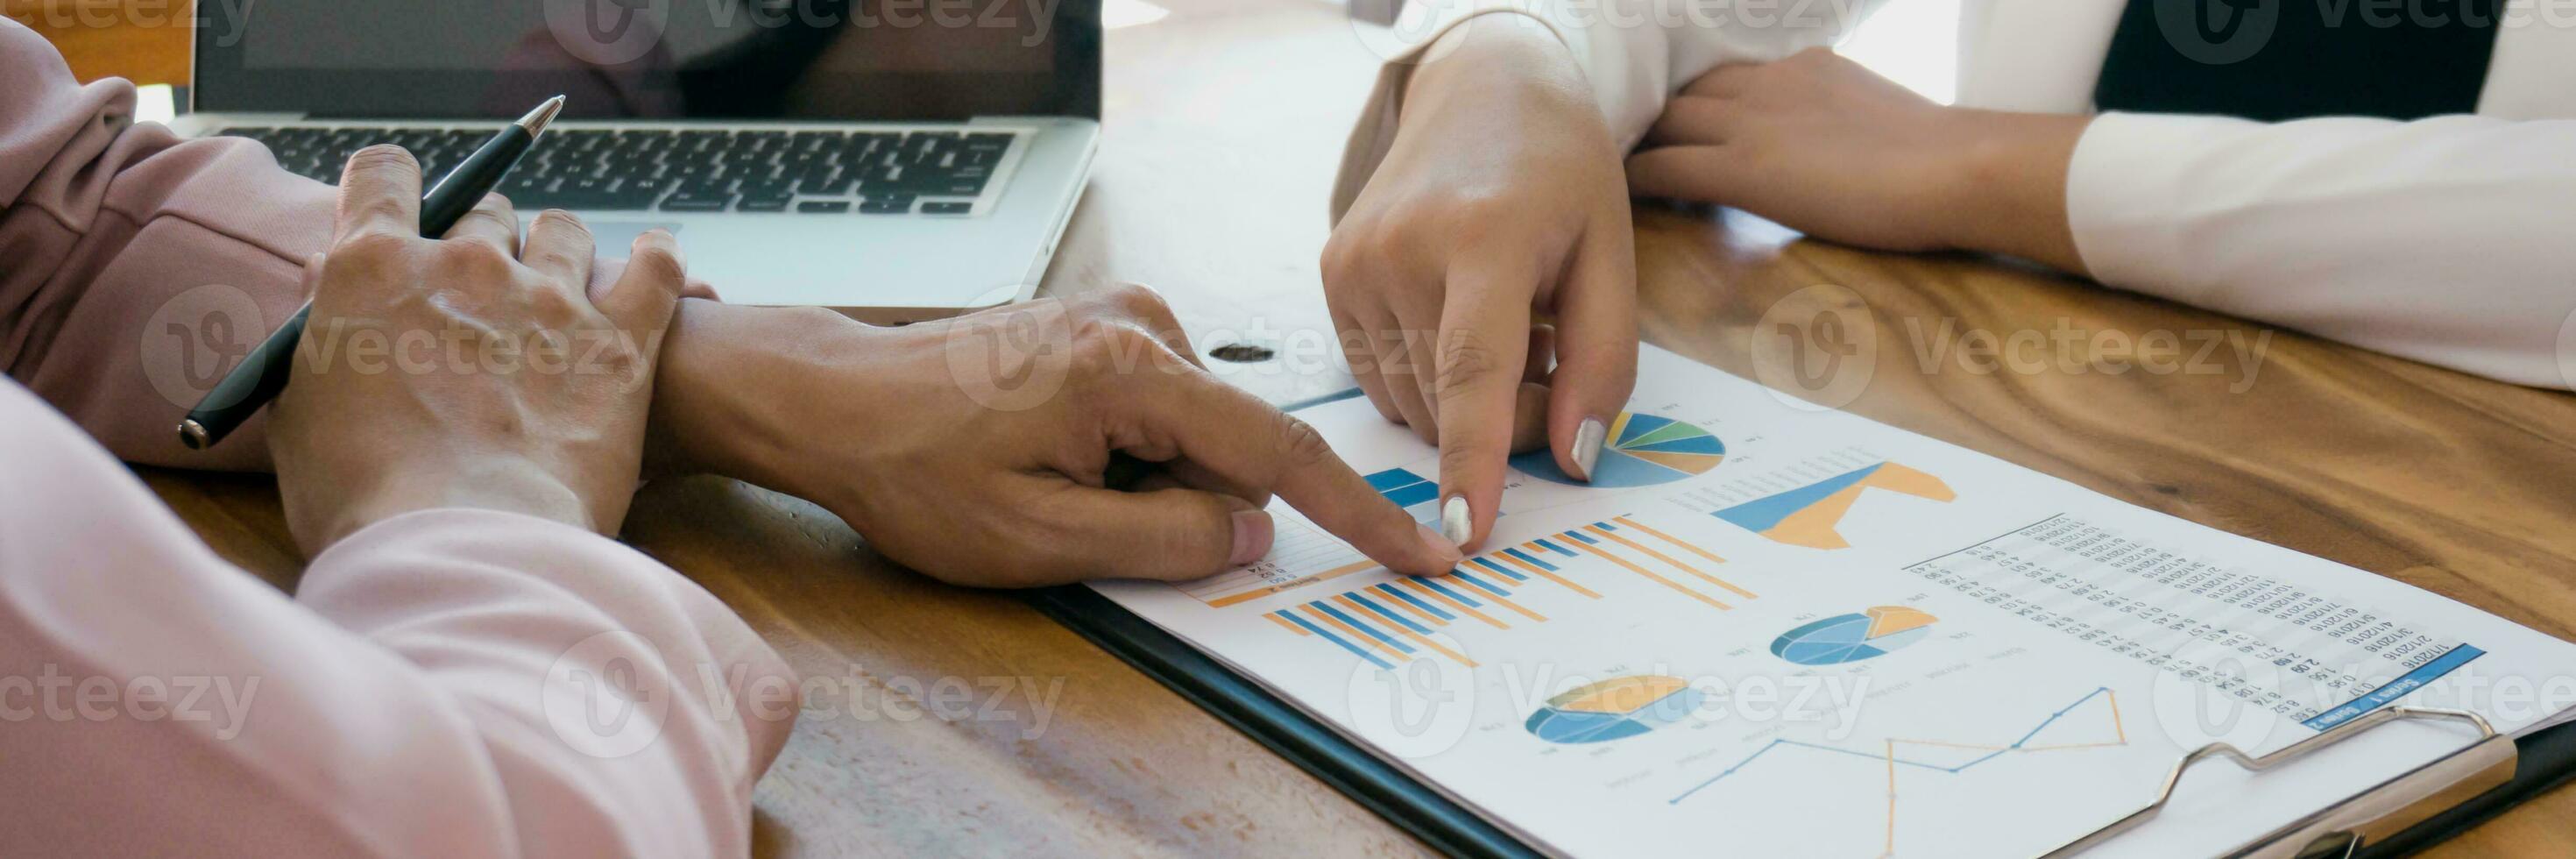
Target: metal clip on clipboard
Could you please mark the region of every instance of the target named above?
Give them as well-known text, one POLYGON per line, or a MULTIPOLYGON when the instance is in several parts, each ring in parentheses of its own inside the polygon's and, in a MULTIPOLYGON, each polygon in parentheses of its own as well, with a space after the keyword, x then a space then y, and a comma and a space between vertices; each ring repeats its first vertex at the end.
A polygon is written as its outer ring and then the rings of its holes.
POLYGON ((2183 755, 2168 774, 2156 799, 2125 817, 2045 855, 2051 859, 2070 856, 2099 845, 2154 818, 2170 800, 2186 770, 2201 761, 2222 756, 2257 774, 2286 764, 2381 724, 2410 719, 2463 721, 2476 727, 2479 739, 2460 750, 2372 786, 2336 804, 2278 828, 2230 852, 2225 856, 2271 859, 2341 859, 2352 855, 2368 843, 2387 837, 2511 780, 2519 757, 2512 738, 2498 734, 2482 716, 2465 710, 2400 706, 2381 709, 2266 755, 2254 757, 2228 743, 2212 743, 2183 755))

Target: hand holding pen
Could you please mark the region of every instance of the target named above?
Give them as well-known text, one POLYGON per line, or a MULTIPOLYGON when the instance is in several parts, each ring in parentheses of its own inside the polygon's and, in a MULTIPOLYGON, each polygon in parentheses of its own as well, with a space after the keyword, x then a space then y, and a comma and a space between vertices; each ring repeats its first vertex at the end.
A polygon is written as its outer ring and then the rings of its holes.
MULTIPOLYGON (((215 384, 177 427, 181 443, 193 450, 202 450, 221 441, 277 396, 286 384, 294 355, 310 318, 311 308, 309 301, 245 356, 242 361, 215 384)), ((564 106, 564 97, 556 95, 499 132, 423 195, 419 212, 419 235, 432 238, 444 235, 507 175, 564 106)))

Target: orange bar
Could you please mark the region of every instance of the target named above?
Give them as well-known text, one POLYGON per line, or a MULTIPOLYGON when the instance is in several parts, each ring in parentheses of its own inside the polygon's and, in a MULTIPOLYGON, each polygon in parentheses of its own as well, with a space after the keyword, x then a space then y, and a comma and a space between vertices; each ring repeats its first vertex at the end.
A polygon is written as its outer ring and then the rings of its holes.
POLYGON ((1598 536, 1631 548, 1715 585, 1733 592, 1747 599, 1758 598, 1755 594, 1711 575, 1704 573, 1662 553, 1595 526, 1586 526, 1586 530, 1598 536))
POLYGON ((2117 703, 2116 690, 2106 690, 2106 694, 2111 711, 2113 723, 2118 742, 2122 744, 2126 744, 2125 732, 2117 703))
POLYGON ((1291 632, 1301 636, 1311 636, 1310 632, 1275 613, 1264 613, 1263 616, 1291 632))
POLYGON ((1507 625, 1473 609, 1411 578, 1405 578, 1400 581, 1426 596, 1443 603, 1459 612, 1487 623, 1499 629, 1508 629, 1507 625))
MULTIPOLYGON (((1393 624, 1395 631, 1422 646, 1447 656, 1469 667, 1477 667, 1476 662, 1398 624, 1393 624)), ((1375 613, 1369 611, 1346 595, 1335 595, 1333 599, 1358 616, 1375 617, 1375 613)))
POLYGON ((1566 541, 1573 550, 1587 553, 1606 559, 1642 576, 1722 610, 1730 610, 1730 606, 1698 592, 1691 590, 1615 555, 1610 554, 1582 541, 1570 539, 1566 541))
POLYGON ((1508 554, 1500 554, 1493 556, 1529 572, 1545 578, 1590 598, 1599 599, 1599 594, 1556 575, 1540 567, 1508 554))
POLYGON ((1725 559, 1687 542, 1680 540, 1651 527, 1642 525, 1625 516, 1620 516, 1613 520, 1625 527, 1633 528, 1672 544, 1680 548, 1698 555, 1712 563, 1726 563, 1725 559))
POLYGON ((1211 608, 1222 608, 1328 580, 1364 570, 1376 568, 1377 564, 1372 561, 1361 561, 1301 579, 1277 585, 1230 595, 1214 600, 1205 601, 1211 608))
POLYGON ((1331 625, 1349 636, 1383 652, 1398 662, 1409 661, 1412 657, 1402 653, 1391 646, 1339 620, 1310 604, 1303 606, 1315 620, 1331 625))

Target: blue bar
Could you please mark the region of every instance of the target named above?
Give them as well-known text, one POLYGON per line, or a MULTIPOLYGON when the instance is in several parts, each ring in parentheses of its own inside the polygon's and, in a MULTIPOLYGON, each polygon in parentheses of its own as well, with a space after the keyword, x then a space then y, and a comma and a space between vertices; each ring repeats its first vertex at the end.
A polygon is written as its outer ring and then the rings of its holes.
POLYGON ((1606 531, 1615 531, 1619 530, 1618 526, 1609 522, 1599 522, 1594 525, 1606 531))
POLYGON ((1433 500, 1438 496, 1439 488, 1436 484, 1425 482, 1416 483, 1382 491, 1383 496, 1400 507, 1410 507, 1416 504, 1433 500))
POLYGON ((1472 576, 1462 570, 1453 570, 1451 574, 1452 578, 1467 582, 1485 590, 1497 597, 1508 597, 1508 592, 1494 586, 1472 576))
POLYGON ((1476 558, 1472 561, 1478 565, 1516 581, 1527 581, 1527 576, 1508 568, 1489 559, 1483 558, 1476 558))
POLYGON ((1450 614, 1439 607, 1402 590, 1391 583, 1379 583, 1375 588, 1402 600, 1444 621, 1455 620, 1455 616, 1450 614))
POLYGON ((1317 601, 1307 604, 1317 609, 1377 640, 1405 654, 1413 654, 1413 648, 1376 630, 1367 623, 1352 617, 1321 601, 1317 601))
POLYGON ((1411 620, 1400 613, 1383 608, 1356 591, 1343 595, 1372 612, 1418 633, 1427 634, 1432 631, 1411 620))
POLYGON ((1570 557, 1576 557, 1575 553, 1557 544, 1545 539, 1540 539, 1535 541, 1538 545, 1562 555, 1570 557))
POLYGON ((1422 584, 1436 591, 1460 602, 1469 607, 1482 607, 1483 603, 1471 597, 1452 590, 1435 580, 1427 579, 1416 579, 1422 584))
POLYGON ((1368 475, 1365 479, 1373 489, 1382 493, 1389 490, 1409 485, 1426 482, 1422 477, 1402 468, 1395 468, 1368 475))
POLYGON ((1598 541, 1579 532, 1575 531, 1567 531, 1564 535, 1587 545, 1597 545, 1598 541))
MULTIPOLYGON (((1531 564, 1545 570, 1553 572, 1559 570, 1556 566, 1526 553, 1517 548, 1507 548, 1503 552, 1512 557, 1531 564)), ((1540 544, 1555 548, 1552 544, 1540 540, 1540 544)), ((1560 547, 1556 551, 1565 552, 1560 547)))
POLYGON ((2482 650, 2462 643, 2434 660, 2422 665, 2386 684, 2343 705, 2323 711, 2303 724, 2313 730, 2323 731, 2372 711, 2428 684, 2483 654, 2482 650))
POLYGON ((1361 648, 1350 643, 1328 631, 1286 610, 1273 613, 1287 620, 1373 664, 1384 670, 1392 670, 1392 665, 1361 648))

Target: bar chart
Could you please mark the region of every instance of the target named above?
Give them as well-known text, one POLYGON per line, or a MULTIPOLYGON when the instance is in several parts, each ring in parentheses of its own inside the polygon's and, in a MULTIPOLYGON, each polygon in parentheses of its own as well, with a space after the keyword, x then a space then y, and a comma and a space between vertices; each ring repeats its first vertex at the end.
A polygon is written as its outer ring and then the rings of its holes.
MULTIPOLYGON (((1287 632, 1343 651, 1385 671, 1418 659, 1440 658, 1473 668, 1476 661, 1434 638, 1453 625, 1492 630, 1513 630, 1546 623, 1550 617, 1529 605, 1533 598, 1603 600, 1608 580, 1652 583, 1654 591, 1719 612, 1758 595, 1716 574, 1725 559, 1691 542, 1623 515, 1471 557, 1445 576, 1390 577, 1266 612, 1265 616, 1287 632)), ((1346 575, 1329 568, 1310 581, 1276 586, 1249 580, 1236 585, 1250 590, 1200 597, 1211 605, 1229 605, 1346 575)))

